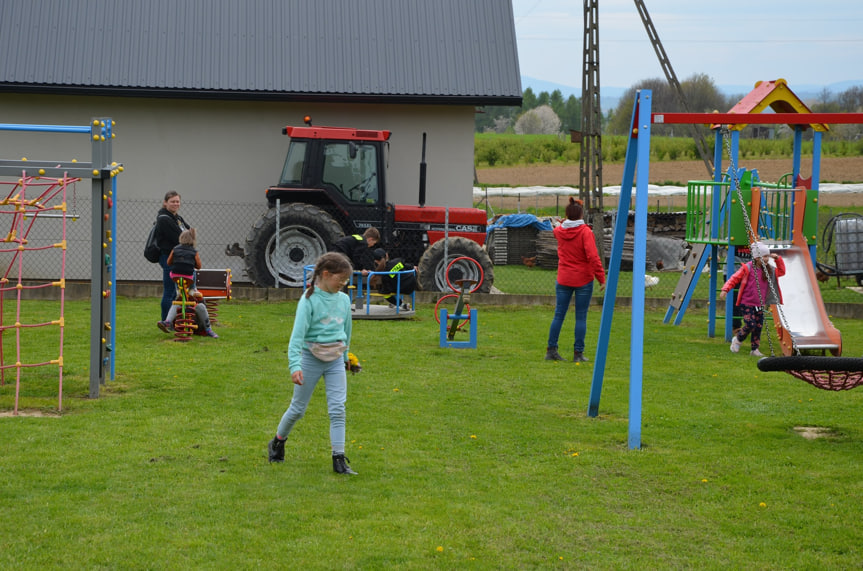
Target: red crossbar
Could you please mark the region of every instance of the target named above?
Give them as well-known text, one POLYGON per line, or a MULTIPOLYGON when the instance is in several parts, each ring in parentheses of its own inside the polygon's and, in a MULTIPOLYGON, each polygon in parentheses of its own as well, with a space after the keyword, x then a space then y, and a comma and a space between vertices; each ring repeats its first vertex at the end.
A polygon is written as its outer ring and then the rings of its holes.
POLYGON ((653 113, 651 117, 652 123, 659 124, 805 124, 809 125, 818 124, 863 124, 863 113, 762 113, 758 114, 720 113, 653 113))

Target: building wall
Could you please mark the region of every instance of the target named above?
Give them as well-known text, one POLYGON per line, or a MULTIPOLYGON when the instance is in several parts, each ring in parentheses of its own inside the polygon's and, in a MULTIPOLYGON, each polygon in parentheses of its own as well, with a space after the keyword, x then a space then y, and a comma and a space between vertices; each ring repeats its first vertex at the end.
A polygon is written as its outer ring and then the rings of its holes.
MULTIPOLYGON (((245 281, 243 259, 225 254, 226 245, 243 244, 253 222, 266 211, 265 188, 278 181, 289 140, 280 130, 287 124, 300 124, 304 115, 311 114, 314 124, 392 130, 387 178, 389 201, 404 204, 417 204, 423 132, 427 132, 427 205, 472 206, 474 107, 351 104, 346 105, 61 96, 0 94, 0 123, 86 126, 92 117, 110 117, 115 121, 114 160, 124 164, 125 170, 117 179, 116 235, 118 280, 160 280, 160 268, 145 261, 142 255, 144 241, 166 190, 177 189, 183 197, 181 213, 199 232, 199 248, 205 268, 230 268, 237 283, 245 281)), ((0 159, 15 160, 25 157, 31 160, 90 161, 91 145, 86 135, 12 132, 0 130, 0 159)), ((77 184, 67 201, 75 222, 67 226, 66 279, 89 279, 91 186, 88 180, 77 184)), ((34 279, 57 279, 60 264, 46 253, 41 260, 35 255, 29 258, 23 274, 34 279)), ((52 243, 58 239, 61 226, 57 220, 47 220, 32 229, 31 239, 52 243)))
MULTIPOLYGON (((110 116, 115 122, 114 159, 127 167, 120 182, 124 197, 138 199, 152 198, 156 204, 165 190, 177 189, 186 201, 264 202, 264 188, 278 181, 289 139, 280 133, 283 126, 302 123, 303 115, 311 114, 314 124, 392 130, 387 180, 391 202, 413 204, 417 202, 419 165, 423 132, 427 132, 428 193, 427 205, 470 206, 472 201, 474 108, 470 106, 436 106, 254 102, 0 94, 0 123, 86 125, 93 116, 110 116)), ((7 159, 72 160, 89 161, 90 145, 83 135, 67 134, 55 135, 0 132, 0 158, 7 159)))

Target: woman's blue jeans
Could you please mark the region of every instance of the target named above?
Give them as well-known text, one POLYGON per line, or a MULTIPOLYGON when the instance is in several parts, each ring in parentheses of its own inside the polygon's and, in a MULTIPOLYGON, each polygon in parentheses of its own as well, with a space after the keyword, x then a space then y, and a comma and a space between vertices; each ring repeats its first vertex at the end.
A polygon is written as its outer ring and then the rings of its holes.
POLYGON ((573 351, 583 353, 585 346, 585 339, 587 328, 587 316, 593 292, 593 281, 583 286, 577 287, 566 286, 556 283, 556 302, 554 316, 551 324, 547 346, 548 349, 557 349, 560 333, 564 322, 570 301, 574 295, 575 301, 575 322, 573 351))
POLYGON ((167 264, 168 254, 161 254, 159 260, 159 264, 163 272, 163 295, 161 301, 161 321, 165 321, 170 310, 177 295, 176 286, 170 275, 170 270, 167 264))

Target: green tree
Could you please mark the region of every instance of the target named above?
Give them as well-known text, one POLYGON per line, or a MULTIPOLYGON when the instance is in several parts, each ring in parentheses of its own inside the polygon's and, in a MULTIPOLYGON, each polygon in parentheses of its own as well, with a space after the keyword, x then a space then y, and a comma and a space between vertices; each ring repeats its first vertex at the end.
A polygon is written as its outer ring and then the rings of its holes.
POLYGON ((726 98, 715 85, 712 79, 705 74, 695 74, 681 82, 681 88, 686 98, 690 112, 699 113, 705 113, 717 110, 722 112, 726 110, 727 102, 726 98))
POLYGON ((837 95, 837 101, 842 112, 863 112, 863 87, 859 86, 855 86, 837 95))
POLYGON ((534 93, 532 89, 529 87, 524 90, 522 100, 522 111, 526 111, 534 108, 538 105, 537 101, 537 97, 534 93))
POLYGON ((564 111, 565 104, 562 93, 559 89, 552 92, 549 99, 549 104, 554 112, 560 117, 564 111))
MULTIPOLYGON (((637 91, 649 88, 652 92, 652 109, 670 112, 679 111, 676 97, 666 80, 659 78, 653 78, 640 81, 631 87, 624 93, 610 117, 606 128, 609 134, 628 134, 632 113, 632 105, 637 91)), ((663 129, 667 131, 669 126, 655 125, 651 132, 655 134, 668 134, 657 132, 663 129)))
POLYGON ((536 102, 536 107, 545 106, 550 104, 550 97, 548 92, 543 91, 538 95, 536 102))
POLYGON ((558 113, 562 123, 562 129, 565 133, 570 130, 580 130, 581 126, 581 122, 582 108, 580 99, 575 97, 574 95, 570 95, 565 104, 562 112, 558 113))

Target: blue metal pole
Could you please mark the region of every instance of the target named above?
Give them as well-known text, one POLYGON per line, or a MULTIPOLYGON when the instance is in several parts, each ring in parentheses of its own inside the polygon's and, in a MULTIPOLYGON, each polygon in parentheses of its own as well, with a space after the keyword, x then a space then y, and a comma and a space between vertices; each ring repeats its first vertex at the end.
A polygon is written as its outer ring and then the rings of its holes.
POLYGON ((635 119, 639 110, 639 101, 643 93, 650 94, 650 90, 642 90, 636 94, 633 105, 632 120, 630 127, 630 132, 618 205, 618 211, 613 234, 610 259, 603 302, 601 319, 593 372, 593 377, 589 399, 588 417, 597 417, 603 381, 611 329, 624 242, 628 220, 628 214, 631 201, 632 185, 635 174, 637 157, 635 152, 637 139, 637 126, 635 119))
POLYGON ((792 178, 793 186, 796 187, 798 183, 800 171, 802 150, 802 139, 803 127, 800 125, 795 125, 794 129, 793 148, 793 157, 792 178))
POLYGON ((812 190, 820 190, 820 171, 821 157, 822 135, 821 131, 815 131, 813 134, 813 145, 812 180, 812 190))
POLYGON ((629 449, 641 448, 641 432, 644 330, 645 291, 644 272, 646 265, 646 245, 648 198, 649 172, 651 94, 648 90, 642 97, 638 130, 637 160, 639 165, 636 175, 636 198, 634 234, 631 337, 630 346, 630 380, 629 449))
POLYGON ((111 217, 111 254, 110 277, 111 287, 110 322, 111 326, 110 337, 111 352, 109 353, 110 365, 110 380, 115 380, 115 371, 117 347, 116 340, 117 292, 117 207, 117 180, 115 176, 112 180, 112 203, 110 215, 111 217))
POLYGON ((47 125, 8 124, 0 123, 0 130, 31 132, 45 132, 68 133, 91 133, 91 126, 69 126, 47 125))

